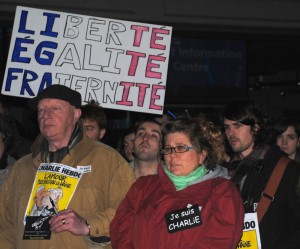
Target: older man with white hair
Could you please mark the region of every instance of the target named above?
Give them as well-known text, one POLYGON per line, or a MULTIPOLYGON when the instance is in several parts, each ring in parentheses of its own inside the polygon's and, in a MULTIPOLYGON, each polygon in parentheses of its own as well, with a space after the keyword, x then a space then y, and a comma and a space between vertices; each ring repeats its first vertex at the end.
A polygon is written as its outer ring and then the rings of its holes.
POLYGON ((101 248, 104 241, 107 248, 111 248, 109 244, 109 224, 115 214, 116 209, 135 179, 133 172, 123 157, 110 147, 88 138, 84 133, 80 119, 81 95, 76 91, 61 85, 52 85, 41 92, 29 102, 30 106, 38 111, 38 121, 41 134, 37 138, 32 147, 32 153, 23 157, 16 162, 0 192, 0 240, 1 248, 30 249, 34 248, 45 249, 55 248, 74 249, 101 248), (85 167, 85 172, 82 176, 67 208, 53 215, 49 222, 52 233, 50 239, 34 239, 29 236, 24 240, 24 217, 37 172, 41 163, 57 163, 65 165, 75 170, 79 167, 85 167))

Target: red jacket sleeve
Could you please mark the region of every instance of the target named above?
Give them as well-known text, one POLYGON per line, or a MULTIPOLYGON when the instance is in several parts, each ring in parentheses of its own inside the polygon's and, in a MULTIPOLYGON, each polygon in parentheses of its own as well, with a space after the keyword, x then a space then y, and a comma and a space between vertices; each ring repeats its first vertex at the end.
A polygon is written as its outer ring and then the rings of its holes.
POLYGON ((136 193, 135 189, 136 183, 134 183, 131 187, 123 200, 120 204, 118 208, 115 216, 110 224, 110 234, 112 246, 115 249, 119 248, 126 249, 131 249, 132 247, 131 240, 132 226, 136 204, 136 193))
POLYGON ((230 181, 226 181, 214 189, 212 193, 209 205, 211 210, 208 208, 206 208, 205 212, 211 212, 207 214, 203 213, 203 217, 205 217, 206 221, 204 221, 207 225, 205 233, 201 239, 199 239, 199 248, 204 249, 220 249, 218 248, 227 249, 236 249, 237 246, 241 238, 243 230, 244 214, 244 209, 242 200, 239 193, 234 185, 230 181))

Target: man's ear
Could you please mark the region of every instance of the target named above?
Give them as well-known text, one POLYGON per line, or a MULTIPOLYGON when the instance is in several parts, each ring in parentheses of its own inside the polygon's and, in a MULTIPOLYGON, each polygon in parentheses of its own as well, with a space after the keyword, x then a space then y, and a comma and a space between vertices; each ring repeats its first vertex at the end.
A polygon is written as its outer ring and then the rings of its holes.
POLYGON ((75 109, 74 110, 74 123, 76 123, 80 118, 82 112, 81 109, 77 108, 75 109))
POLYGON ((105 128, 104 128, 100 130, 99 139, 100 140, 105 136, 106 130, 105 128))

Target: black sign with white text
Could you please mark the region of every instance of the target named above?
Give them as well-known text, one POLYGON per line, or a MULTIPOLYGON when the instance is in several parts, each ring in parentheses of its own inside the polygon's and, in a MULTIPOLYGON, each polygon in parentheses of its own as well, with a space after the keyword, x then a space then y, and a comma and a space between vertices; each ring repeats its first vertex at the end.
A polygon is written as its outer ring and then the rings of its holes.
POLYGON ((168 232, 172 233, 188 229, 195 227, 200 226, 202 223, 200 215, 199 207, 198 205, 194 205, 187 208, 173 211, 165 214, 165 216, 167 224, 168 232))

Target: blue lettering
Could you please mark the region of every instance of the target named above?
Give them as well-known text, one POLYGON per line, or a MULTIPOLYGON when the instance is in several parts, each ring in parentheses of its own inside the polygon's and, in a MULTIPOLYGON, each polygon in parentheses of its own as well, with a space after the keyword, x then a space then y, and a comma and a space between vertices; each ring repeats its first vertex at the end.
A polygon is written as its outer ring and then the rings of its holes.
POLYGON ((45 31, 41 31, 40 34, 43 35, 52 37, 56 37, 58 36, 58 32, 54 32, 53 29, 55 18, 60 17, 60 15, 59 14, 49 13, 46 12, 42 14, 45 16, 47 16, 47 21, 45 31))
POLYGON ((36 33, 32 30, 27 30, 26 27, 28 12, 29 11, 26 11, 22 10, 20 20, 20 24, 18 32, 21 33, 32 34, 36 33))
POLYGON ((18 79, 18 76, 12 74, 17 73, 22 73, 23 69, 17 68, 9 68, 7 72, 7 77, 5 87, 5 91, 10 91, 11 89, 11 85, 12 81, 18 79))
POLYGON ((22 43, 33 44, 34 42, 34 40, 30 39, 20 38, 16 38, 15 44, 12 55, 12 60, 13 62, 30 63, 31 59, 27 57, 21 57, 20 55, 22 51, 27 51, 27 47, 21 47, 22 43))
POLYGON ((35 72, 29 70, 25 70, 24 72, 24 76, 22 81, 22 85, 20 94, 23 95, 24 95, 25 90, 27 91, 30 96, 34 96, 34 94, 32 90, 29 85, 30 82, 35 80, 39 77, 38 76, 35 72))
POLYGON ((39 92, 52 85, 52 74, 49 72, 45 72, 42 78, 40 86, 38 92, 39 92))
POLYGON ((54 57, 54 53, 49 51, 43 51, 43 48, 51 48, 56 49, 57 47, 57 43, 48 41, 42 41, 37 47, 35 53, 35 57, 37 62, 42 65, 51 65, 52 62, 54 57), (44 55, 48 58, 41 58, 41 55, 44 55))

